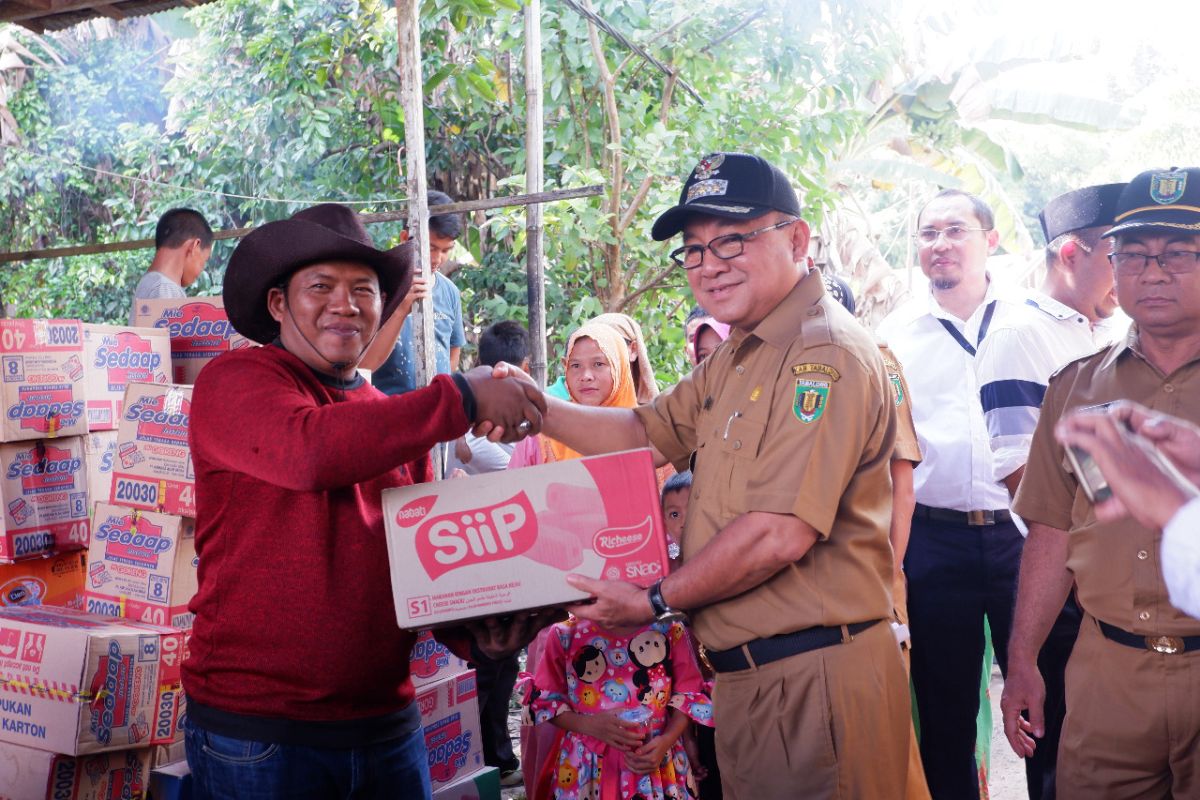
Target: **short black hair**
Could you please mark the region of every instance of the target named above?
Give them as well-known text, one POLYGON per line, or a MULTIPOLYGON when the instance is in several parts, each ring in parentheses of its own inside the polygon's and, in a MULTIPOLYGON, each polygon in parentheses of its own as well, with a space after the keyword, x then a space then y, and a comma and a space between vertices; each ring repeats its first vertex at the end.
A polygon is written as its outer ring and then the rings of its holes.
MULTIPOLYGON (((463 219, 460 213, 453 214, 431 215, 429 221, 430 234, 449 239, 457 239, 463 232, 463 219)), ((453 203, 453 199, 446 194, 439 191, 432 190, 427 193, 427 204, 430 209, 438 205, 443 205, 453 203)))
POLYGON ((500 361, 519 366, 529 355, 530 344, 528 332, 520 323, 513 320, 503 320, 488 327, 481 335, 479 342, 479 364, 492 367, 500 361))
POLYGON ((923 206, 918 214, 917 220, 919 225, 921 216, 929 205, 936 200, 951 197, 964 197, 969 201, 981 227, 986 230, 992 230, 995 226, 995 218, 994 213, 990 205, 978 196, 959 189, 949 188, 940 191, 936 194, 923 206))
POLYGON ((701 306, 696 305, 689 313, 685 321, 685 326, 695 320, 709 316, 707 311, 705 311, 701 306))
POLYGON ((199 239, 202 247, 206 249, 211 246, 214 236, 211 228, 202 214, 194 209, 186 208, 175 208, 167 211, 159 219, 156 226, 155 239, 155 249, 180 247, 191 239, 199 239))
POLYGON ((1047 244, 1046 251, 1046 263, 1048 267, 1058 266, 1059 260, 1059 251, 1069 241, 1073 241, 1082 246, 1086 251, 1090 253, 1103 244, 1102 235, 1105 229, 1103 225, 1094 228, 1068 232, 1060 235, 1047 244))
POLYGON ((660 497, 664 501, 669 494, 691 488, 693 476, 691 470, 687 470, 671 475, 664 483, 660 497))

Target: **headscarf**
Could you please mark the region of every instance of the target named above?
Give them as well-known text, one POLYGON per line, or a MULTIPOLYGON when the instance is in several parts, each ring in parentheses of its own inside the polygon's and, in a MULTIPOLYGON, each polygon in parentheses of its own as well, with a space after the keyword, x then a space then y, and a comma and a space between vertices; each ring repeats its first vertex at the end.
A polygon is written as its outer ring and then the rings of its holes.
MULTIPOLYGON (((637 403, 628 351, 621 333, 612 327, 592 321, 580 327, 570 336, 564 361, 564 373, 578 339, 588 338, 595 342, 608 362, 613 379, 613 387, 600 406, 610 407, 635 408, 637 403)), ((556 440, 542 435, 543 463, 580 458, 581 454, 556 440)), ((579 401, 572 396, 572 402, 579 401)))
POLYGON ((731 329, 730 325, 719 322, 711 318, 707 318, 697 326, 693 335, 693 351, 699 361, 699 352, 698 347, 701 334, 706 328, 712 330, 719 338, 723 343, 728 337, 731 329))
POLYGON ((652 367, 649 360, 641 327, 637 322, 627 315, 619 313, 605 313, 593 318, 589 323, 598 323, 610 326, 618 331, 624 340, 635 342, 637 346, 638 357, 636 362, 637 366, 636 397, 638 405, 650 402, 659 392, 652 367))

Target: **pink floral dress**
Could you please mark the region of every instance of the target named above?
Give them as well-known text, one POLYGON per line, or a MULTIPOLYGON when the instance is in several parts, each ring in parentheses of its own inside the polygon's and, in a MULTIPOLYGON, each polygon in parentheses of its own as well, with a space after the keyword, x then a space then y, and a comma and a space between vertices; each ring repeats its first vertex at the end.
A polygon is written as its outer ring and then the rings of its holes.
MULTIPOLYGON (((687 629, 679 623, 653 623, 628 636, 618 636, 591 622, 574 618, 552 627, 533 677, 527 676, 517 687, 533 723, 545 722, 568 710, 583 714, 605 713, 642 706, 650 710, 649 738, 662 734, 672 707, 702 724, 712 726, 712 704, 704 689, 687 629)), ((624 767, 624 753, 592 737, 568 731, 564 733, 554 772, 557 800, 687 800, 695 797, 695 785, 681 739, 674 744, 658 770, 641 776, 624 767)))

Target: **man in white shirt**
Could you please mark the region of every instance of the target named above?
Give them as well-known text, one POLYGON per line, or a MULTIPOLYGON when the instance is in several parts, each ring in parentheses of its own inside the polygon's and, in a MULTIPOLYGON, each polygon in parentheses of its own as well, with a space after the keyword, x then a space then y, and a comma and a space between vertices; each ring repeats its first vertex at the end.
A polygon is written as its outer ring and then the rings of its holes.
MULTIPOLYGON (((1105 323, 1118 307, 1111 267, 1106 257, 1111 248, 1102 235, 1112 224, 1122 184, 1110 184, 1071 191, 1050 201, 1039 216, 1046 241, 1046 278, 1041 291, 1032 291, 1023 309, 1001 324, 995 324, 979 348, 976 364, 982 404, 994 455, 994 474, 1014 496, 1021 478, 1050 376, 1064 365, 1114 342, 1115 336, 1105 323)), ((1036 660, 1046 686, 1045 733, 1036 751, 1025 762, 1030 800, 1055 799, 1055 767, 1059 738, 1065 713, 1065 667, 1079 630, 1082 614, 1073 598, 1069 598, 1036 660)))
POLYGON ((1008 491, 994 476, 992 451, 981 405, 975 366, 976 351, 993 324, 1002 324, 1019 306, 1020 298, 999 288, 986 271, 986 259, 999 242, 991 209, 978 197, 956 190, 944 190, 919 212, 917 240, 920 264, 930 283, 930 294, 904 305, 886 318, 877 330, 899 359, 911 389, 913 417, 924 459, 914 472, 916 507, 904 566, 909 585, 908 606, 912 639, 912 677, 918 709, 922 758, 933 799, 956 800, 979 798, 979 781, 974 756, 986 617, 1003 668, 1023 539, 1010 517, 1008 491))
POLYGON ((182 298, 186 296, 184 289, 195 281, 203 271, 212 251, 213 233, 207 221, 199 212, 186 208, 174 208, 163 214, 156 225, 155 241, 156 251, 152 263, 135 288, 134 299, 182 298))
POLYGON ((1172 605, 1190 615, 1200 617, 1200 488, 1200 428, 1184 419, 1154 412, 1146 406, 1124 400, 1108 408, 1105 414, 1075 414, 1066 418, 1055 433, 1061 443, 1081 448, 1093 457, 1115 496, 1095 507, 1097 519, 1112 521, 1131 516, 1146 527, 1162 529, 1161 566, 1172 605), (1127 432, 1133 433, 1154 445, 1175 469, 1167 468, 1135 443, 1127 432))

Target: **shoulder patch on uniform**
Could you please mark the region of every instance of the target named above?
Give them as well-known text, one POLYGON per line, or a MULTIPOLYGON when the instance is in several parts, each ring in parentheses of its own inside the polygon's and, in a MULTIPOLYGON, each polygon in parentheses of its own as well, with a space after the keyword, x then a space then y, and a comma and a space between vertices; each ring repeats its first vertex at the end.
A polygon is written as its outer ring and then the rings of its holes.
POLYGON ((894 402, 897 407, 903 405, 905 398, 902 381, 899 372, 889 368, 888 373, 889 378, 894 390, 894 402))
POLYGON ((823 414, 828 405, 830 396, 831 382, 818 380, 797 379, 792 409, 794 414, 799 421, 806 424, 817 421, 823 414))
POLYGON ((792 375, 798 377, 807 374, 817 373, 827 375, 835 382, 840 379, 840 372, 835 368, 826 364, 814 363, 802 363, 791 367, 792 375))

